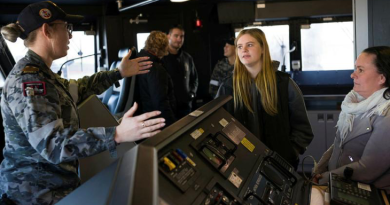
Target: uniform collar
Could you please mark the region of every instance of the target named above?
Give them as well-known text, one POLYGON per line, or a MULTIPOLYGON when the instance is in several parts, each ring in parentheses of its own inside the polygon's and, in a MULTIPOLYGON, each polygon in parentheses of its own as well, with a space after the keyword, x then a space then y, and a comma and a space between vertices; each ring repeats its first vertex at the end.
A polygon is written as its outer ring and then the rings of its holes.
POLYGON ((33 64, 37 65, 43 73, 47 74, 51 77, 55 77, 53 72, 51 70, 45 63, 41 57, 32 50, 29 49, 26 54, 26 56, 30 61, 33 64))

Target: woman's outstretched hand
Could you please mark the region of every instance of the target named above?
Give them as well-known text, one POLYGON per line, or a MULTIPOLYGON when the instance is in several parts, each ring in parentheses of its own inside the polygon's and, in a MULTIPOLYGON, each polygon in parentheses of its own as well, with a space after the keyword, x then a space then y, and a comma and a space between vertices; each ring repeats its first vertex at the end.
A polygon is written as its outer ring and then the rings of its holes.
POLYGON ((141 139, 148 138, 153 136, 160 132, 160 128, 165 127, 165 118, 159 118, 149 119, 157 116, 161 114, 161 111, 156 111, 145 113, 141 115, 133 117, 134 114, 138 107, 138 103, 134 103, 134 105, 125 113, 119 126, 116 127, 115 140, 117 143, 137 141, 141 139))
POLYGON ((119 67, 119 71, 120 71, 122 77, 130 77, 135 75, 148 73, 150 68, 152 67, 152 61, 146 61, 150 58, 148 57, 141 57, 133 59, 129 59, 132 53, 131 48, 128 53, 124 58, 123 56, 121 63, 119 67))

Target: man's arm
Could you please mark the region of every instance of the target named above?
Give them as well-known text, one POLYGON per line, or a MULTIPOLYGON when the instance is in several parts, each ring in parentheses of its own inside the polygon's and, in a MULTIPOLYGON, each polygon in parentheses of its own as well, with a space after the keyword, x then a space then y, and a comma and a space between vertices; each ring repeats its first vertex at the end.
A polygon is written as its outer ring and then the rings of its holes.
POLYGON ((297 147, 294 147, 299 154, 303 154, 308 146, 312 140, 314 136, 311 127, 307 114, 302 94, 298 86, 290 78, 289 81, 288 90, 289 94, 289 107, 290 117, 291 135, 291 139, 297 147))

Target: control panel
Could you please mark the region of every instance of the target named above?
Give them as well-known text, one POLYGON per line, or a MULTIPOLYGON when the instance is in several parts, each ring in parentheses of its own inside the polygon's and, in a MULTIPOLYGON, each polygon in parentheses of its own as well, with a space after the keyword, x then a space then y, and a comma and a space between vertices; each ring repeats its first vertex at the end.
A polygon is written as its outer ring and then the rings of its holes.
POLYGON ((361 183, 346 179, 343 177, 333 173, 330 173, 330 184, 329 184, 331 200, 331 205, 381 205, 389 204, 389 199, 384 190, 377 190, 374 186, 361 183))
POLYGON ((228 113, 223 109, 219 109, 215 113, 185 132, 179 137, 167 144, 158 152, 159 170, 159 196, 168 204, 195 204, 214 205, 273 204, 282 205, 309 204, 309 195, 311 188, 309 184, 305 184, 303 179, 296 173, 291 165, 278 154, 270 150, 228 113))
POLYGON ((282 157, 268 148, 223 108, 224 103, 228 102, 230 96, 224 96, 212 101, 163 130, 155 136, 137 145, 105 169, 96 175, 62 200, 60 204, 90 204, 103 205, 108 204, 147 205, 220 205, 309 205, 310 199, 311 185, 304 180, 282 157))

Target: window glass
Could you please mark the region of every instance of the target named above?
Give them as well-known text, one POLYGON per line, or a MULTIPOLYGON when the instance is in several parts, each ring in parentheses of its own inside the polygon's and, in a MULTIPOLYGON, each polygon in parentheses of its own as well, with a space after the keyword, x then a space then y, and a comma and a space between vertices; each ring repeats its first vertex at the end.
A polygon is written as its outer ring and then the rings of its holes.
POLYGON ((145 44, 145 42, 150 33, 137 33, 137 48, 139 53, 140 51, 140 50, 144 48, 145 44))
MULTIPOLYGON (((286 72, 290 70, 290 55, 289 51, 290 47, 289 38, 289 26, 287 25, 277 25, 273 26, 264 26, 250 27, 246 27, 243 29, 254 28, 259 28, 265 33, 269 47, 272 61, 273 60, 279 61, 280 63, 278 70, 281 70, 282 65, 285 64, 286 68, 286 72)), ((236 32, 236 37, 239 33, 240 32, 236 32)))
POLYGON ((74 31, 70 40, 69 48, 67 56, 61 58, 54 61, 51 68, 55 72, 57 72, 63 64, 62 72, 62 77, 69 79, 76 79, 81 78, 85 76, 89 76, 95 73, 95 54, 95 39, 95 35, 85 35, 84 31, 74 31), (74 60, 70 60, 72 59, 88 55, 93 55, 91 56, 80 59, 74 60), (70 61, 65 64, 66 61, 70 61))
POLYGON ((9 49, 15 61, 16 62, 17 62, 22 58, 24 57, 28 49, 24 46, 24 42, 21 38, 17 38, 17 41, 13 43, 5 39, 5 43, 6 42, 9 49))
POLYGON ((306 71, 309 70, 343 70, 354 69, 353 44, 354 44, 353 35, 353 22, 332 22, 330 23, 325 23, 311 24, 309 29, 301 29, 302 57, 302 69, 306 71))
POLYGON ((5 77, 1 71, 0 74, 0 87, 1 89, 4 85, 5 81, 5 77))
MULTIPOLYGON (((95 45, 94 41, 95 35, 85 35, 83 31, 73 31, 72 36, 70 40, 69 48, 67 56, 53 61, 51 68, 53 72, 57 72, 60 68, 62 64, 71 59, 83 56, 90 55, 95 53, 95 45)), ((94 55, 90 57, 86 57, 82 59, 71 61, 65 64, 62 69, 62 77, 69 79, 77 79, 82 77, 91 75, 95 73, 95 60, 94 55)), ((16 42, 12 43, 6 40, 8 46, 15 60, 15 62, 19 61, 23 57, 24 57, 28 49, 24 45, 22 40, 19 37, 16 42)))

